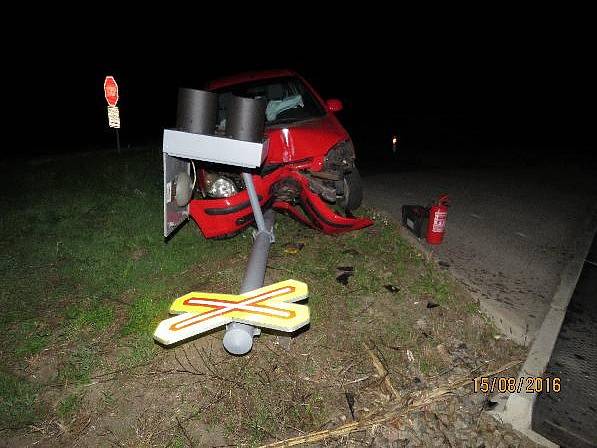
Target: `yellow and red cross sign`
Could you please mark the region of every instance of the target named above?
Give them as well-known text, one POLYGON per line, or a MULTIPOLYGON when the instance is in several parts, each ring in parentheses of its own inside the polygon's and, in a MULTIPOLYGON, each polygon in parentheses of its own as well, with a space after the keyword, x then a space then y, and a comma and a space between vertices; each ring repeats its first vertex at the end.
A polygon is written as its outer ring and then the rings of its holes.
POLYGON ((308 298, 308 288, 306 284, 295 280, 287 280, 242 294, 236 295, 193 292, 185 295, 175 300, 170 307, 170 313, 178 315, 165 320, 159 324, 154 333, 154 339, 163 344, 169 345, 222 326, 232 322, 240 322, 254 326, 273 329, 285 332, 292 332, 309 323, 310 316, 308 306, 292 303, 308 298))

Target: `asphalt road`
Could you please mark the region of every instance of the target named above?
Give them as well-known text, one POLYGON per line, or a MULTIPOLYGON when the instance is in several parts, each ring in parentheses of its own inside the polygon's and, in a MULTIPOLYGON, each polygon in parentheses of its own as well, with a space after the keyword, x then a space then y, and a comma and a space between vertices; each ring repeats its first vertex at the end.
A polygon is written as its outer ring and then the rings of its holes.
POLYGON ((449 269, 480 301, 482 310, 492 317, 499 329, 507 336, 522 344, 530 344, 546 313, 559 282, 562 268, 575 252, 575 241, 597 206, 597 177, 594 164, 562 157, 551 162, 522 166, 517 163, 486 164, 482 166, 463 168, 459 165, 427 167, 421 164, 383 163, 362 168, 366 205, 378 207, 400 220, 402 204, 426 205, 442 193, 448 193, 453 203, 449 210, 444 243, 440 246, 431 246, 422 241, 439 259, 449 264, 449 269))

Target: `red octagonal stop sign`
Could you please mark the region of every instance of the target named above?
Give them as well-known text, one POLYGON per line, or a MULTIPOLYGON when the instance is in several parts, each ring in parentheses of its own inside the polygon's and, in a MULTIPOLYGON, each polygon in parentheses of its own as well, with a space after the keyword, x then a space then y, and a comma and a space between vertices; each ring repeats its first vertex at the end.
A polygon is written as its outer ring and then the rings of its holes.
POLYGON ((109 106, 115 107, 119 99, 118 86, 113 76, 106 76, 104 83, 104 91, 106 100, 109 106))

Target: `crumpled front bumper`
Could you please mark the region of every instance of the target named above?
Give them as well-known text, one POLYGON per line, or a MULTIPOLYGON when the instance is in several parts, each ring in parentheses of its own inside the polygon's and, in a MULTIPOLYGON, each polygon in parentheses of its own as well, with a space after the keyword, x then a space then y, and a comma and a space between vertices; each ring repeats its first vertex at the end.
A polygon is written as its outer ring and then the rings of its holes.
MULTIPOLYGON (((232 235, 243 229, 254 221, 254 217, 252 211, 248 194, 244 191, 232 197, 224 199, 204 200, 191 200, 189 207, 189 214, 199 227, 201 231, 206 238, 222 237, 232 235)), ((268 208, 268 201, 259 194, 262 208, 268 208)))
MULTIPOLYGON (((310 191, 307 179, 294 170, 286 169, 281 169, 277 172, 265 177, 252 176, 262 209, 273 208, 277 210, 287 212, 306 225, 318 229, 327 234, 336 234, 360 229, 371 225, 374 221, 364 217, 345 217, 336 213, 316 194, 310 191), (300 187, 296 205, 281 201, 276 201, 271 192, 273 184, 289 179, 294 179, 300 187)), ((189 205, 189 214, 199 227, 205 238, 223 237, 233 235, 251 224, 254 220, 247 191, 242 191, 230 198, 201 200, 192 200, 189 205)))

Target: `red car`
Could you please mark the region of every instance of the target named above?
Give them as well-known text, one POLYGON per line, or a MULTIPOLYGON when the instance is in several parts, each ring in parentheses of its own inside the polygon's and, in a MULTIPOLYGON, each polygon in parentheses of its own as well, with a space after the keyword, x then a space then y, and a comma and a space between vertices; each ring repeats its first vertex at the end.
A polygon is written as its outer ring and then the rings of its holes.
MULTIPOLYGON (((278 70, 243 74, 216 80, 208 84, 207 89, 218 93, 220 122, 216 133, 224 133, 226 105, 232 95, 255 98, 263 97, 267 99, 266 117, 267 157, 262 166, 253 172, 254 183, 263 209, 272 208, 289 214, 303 223, 327 233, 339 233, 364 228, 373 222, 367 218, 354 217, 351 212, 361 205, 363 193, 359 173, 355 165, 355 153, 351 139, 334 114, 342 109, 342 102, 333 99, 324 102, 314 89, 298 74, 290 70, 278 70)), ((202 162, 197 167, 198 182, 189 206, 190 215, 207 238, 233 236, 254 221, 248 196, 239 171, 230 166, 202 162)))

